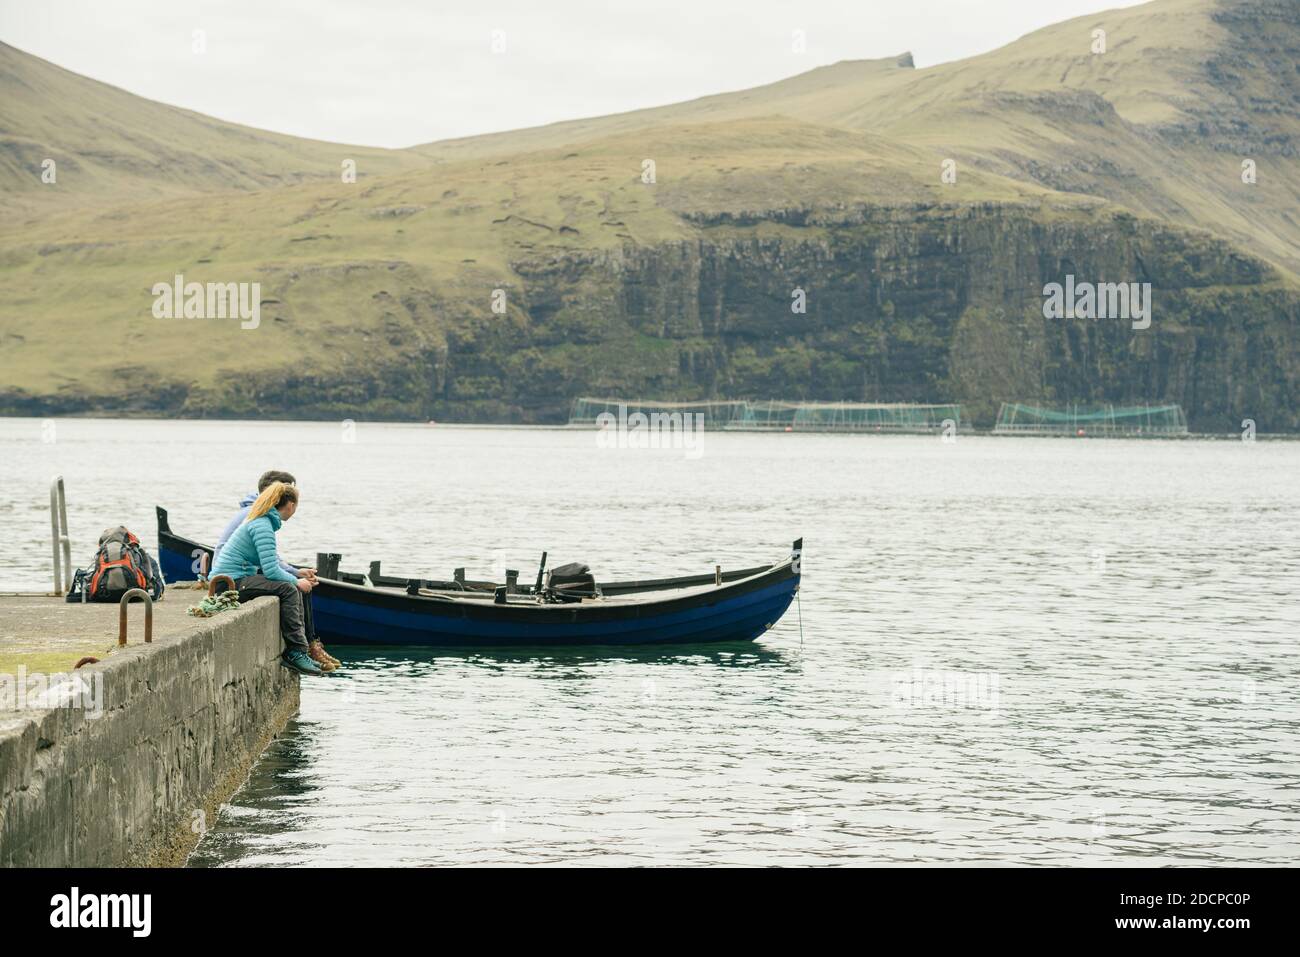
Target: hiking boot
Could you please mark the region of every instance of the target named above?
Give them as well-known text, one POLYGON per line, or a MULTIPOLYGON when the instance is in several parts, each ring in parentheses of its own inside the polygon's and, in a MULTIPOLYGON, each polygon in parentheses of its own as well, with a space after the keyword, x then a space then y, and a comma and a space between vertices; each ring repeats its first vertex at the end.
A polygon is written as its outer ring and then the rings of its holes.
POLYGON ((324 673, 318 665, 304 652, 300 650, 289 650, 282 655, 282 664, 305 675, 314 676, 322 676, 324 673))
POLYGON ((322 641, 318 638, 314 638, 310 644, 310 653, 313 660, 320 661, 315 652, 317 651, 329 662, 336 668, 340 667, 342 662, 327 651, 324 647, 322 641))
POLYGON ((317 664, 322 672, 328 673, 337 670, 338 666, 337 660, 326 654, 320 641, 316 640, 310 643, 308 654, 311 660, 317 664))

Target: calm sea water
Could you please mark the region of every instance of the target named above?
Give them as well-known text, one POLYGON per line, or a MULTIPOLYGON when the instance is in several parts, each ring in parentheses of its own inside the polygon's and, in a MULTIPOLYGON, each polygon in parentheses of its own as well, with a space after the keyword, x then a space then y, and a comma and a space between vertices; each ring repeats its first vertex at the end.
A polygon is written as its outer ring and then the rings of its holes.
POLYGON ((806 537, 802 602, 754 645, 535 654, 333 650, 348 664, 343 676, 303 682, 301 715, 272 746, 191 858, 194 865, 587 864, 1291 864, 1300 854, 1300 557, 1300 442, 1086 440, 706 434, 699 459, 677 450, 600 449, 591 432, 386 425, 278 424, 0 419, 0 513, 9 547, 0 551, 0 590, 48 587, 48 477, 66 476, 75 563, 87 564, 100 528, 123 522, 154 544, 153 503, 169 506, 176 531, 210 541, 262 469, 287 467, 301 479, 302 507, 280 536, 288 558, 334 549, 357 570, 378 558, 391 570, 445 576, 458 564, 483 577, 534 565, 544 548, 554 562, 586 560, 602 578, 683 573, 784 559, 793 538, 806 537))

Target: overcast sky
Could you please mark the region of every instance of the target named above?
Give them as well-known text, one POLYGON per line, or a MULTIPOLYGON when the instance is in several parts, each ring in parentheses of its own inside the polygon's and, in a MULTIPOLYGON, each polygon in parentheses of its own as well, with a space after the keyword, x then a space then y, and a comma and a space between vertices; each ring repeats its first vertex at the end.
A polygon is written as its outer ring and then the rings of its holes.
POLYGON ((887 57, 911 50, 919 68, 994 49, 1042 26, 1088 13, 1136 4, 1127 0, 556 0, 192 0, 3 0, 0 4, 0 39, 76 72, 150 98, 255 127, 331 141, 393 147, 633 109, 758 85, 839 60, 887 57), (792 51, 795 30, 804 31, 806 52, 792 51), (195 30, 204 30, 205 52, 194 53, 195 30))

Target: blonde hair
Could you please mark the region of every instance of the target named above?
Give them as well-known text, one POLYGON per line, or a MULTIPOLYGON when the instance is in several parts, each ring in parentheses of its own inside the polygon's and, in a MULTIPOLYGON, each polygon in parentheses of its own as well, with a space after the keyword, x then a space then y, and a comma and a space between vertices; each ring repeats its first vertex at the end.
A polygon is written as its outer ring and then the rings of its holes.
POLYGON ((266 514, 286 501, 298 503, 298 491, 294 485, 280 481, 270 483, 258 496, 250 507, 245 522, 249 522, 266 514))

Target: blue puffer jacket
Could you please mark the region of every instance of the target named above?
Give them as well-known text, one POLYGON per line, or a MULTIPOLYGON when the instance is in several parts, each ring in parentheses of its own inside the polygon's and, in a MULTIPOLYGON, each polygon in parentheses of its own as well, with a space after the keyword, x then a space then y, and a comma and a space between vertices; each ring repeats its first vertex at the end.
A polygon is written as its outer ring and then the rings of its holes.
POLYGON ((210 579, 220 574, 228 575, 237 581, 251 574, 261 574, 272 580, 296 582, 296 578, 282 568, 278 562, 275 535, 284 522, 275 508, 264 515, 240 525, 221 550, 209 574, 210 579))
MULTIPOLYGON (((247 494, 239 503, 239 510, 229 521, 218 538, 217 542, 214 547, 215 557, 219 557, 221 551, 229 539, 238 529, 244 523, 251 506, 257 498, 257 492, 247 494)), ((278 563, 280 568, 296 578, 297 568, 279 558, 278 563)))

